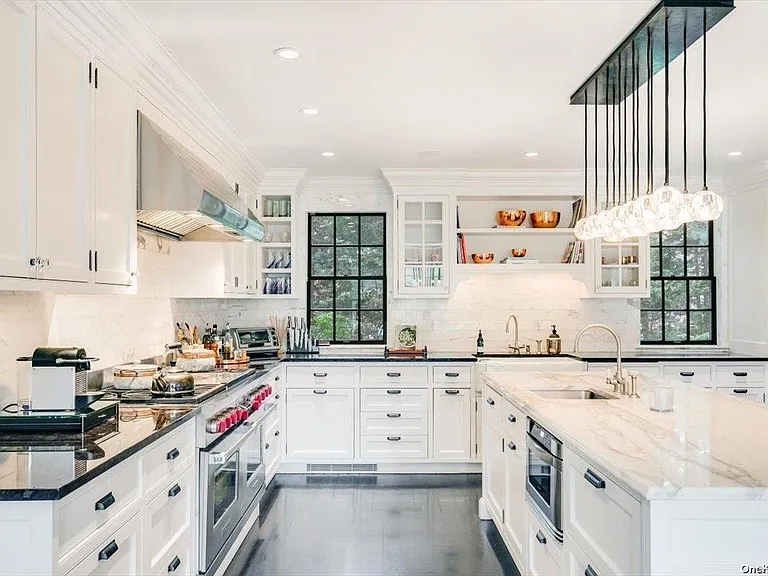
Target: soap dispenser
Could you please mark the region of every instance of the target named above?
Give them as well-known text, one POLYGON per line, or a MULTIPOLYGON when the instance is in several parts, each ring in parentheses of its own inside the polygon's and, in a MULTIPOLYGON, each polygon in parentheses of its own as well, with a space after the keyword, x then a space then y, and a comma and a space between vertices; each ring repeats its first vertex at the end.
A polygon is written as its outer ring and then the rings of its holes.
POLYGON ((552 332, 547 339, 546 344, 547 353, 550 355, 559 355, 561 352, 561 347, 562 343, 561 338, 556 331, 556 325, 552 325, 552 332))

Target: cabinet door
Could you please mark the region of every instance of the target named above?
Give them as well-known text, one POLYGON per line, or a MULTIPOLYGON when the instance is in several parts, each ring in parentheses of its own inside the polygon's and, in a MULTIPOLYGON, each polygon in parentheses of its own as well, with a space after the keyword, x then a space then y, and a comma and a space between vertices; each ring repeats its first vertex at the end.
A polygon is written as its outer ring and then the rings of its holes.
POLYGON ((401 296, 447 296, 450 290, 449 275, 449 215, 450 199, 448 195, 419 196, 418 197, 400 196, 396 202, 398 228, 396 236, 397 242, 397 294, 401 296))
POLYGON ((136 145, 137 123, 136 93, 132 86, 119 77, 103 64, 94 61, 94 82, 94 135, 95 182, 94 195, 95 210, 94 233, 94 258, 93 265, 95 282, 104 284, 131 285, 133 279, 131 274, 136 268, 136 145))
POLYGON ((92 67, 87 50, 63 30, 43 11, 39 11, 37 21, 37 251, 44 264, 39 273, 41 279, 88 282, 90 278, 88 251, 92 249, 93 228, 92 184, 89 165, 92 88, 92 67))
POLYGON ((28 2, 0 2, 0 75, 3 79, 3 88, 0 92, 0 105, 4 112, 3 127, 0 131, 0 188, 3 192, 3 208, 0 212, 0 275, 15 277, 32 277, 36 275, 36 268, 30 266, 30 260, 36 258, 35 137, 35 4, 28 2))
POLYGON ((321 389, 298 389, 288 390, 286 407, 287 425, 287 458, 309 461, 320 459, 352 459, 354 455, 354 394, 352 389, 321 389))
POLYGON ((434 415, 433 419, 434 427, 433 441, 434 445, 434 458, 439 459, 454 459, 468 460, 471 455, 470 448, 471 389, 433 389, 434 415))
POLYGON ((142 516, 139 512, 103 541, 77 565, 66 576, 123 576, 131 574, 139 574, 143 571, 141 563, 141 549, 142 516))
POLYGON ((595 295, 601 297, 633 298, 650 296, 650 260, 649 237, 642 238, 630 238, 620 242, 607 242, 599 240, 595 241, 597 249, 592 251, 597 259, 595 263, 595 295))
POLYGON ((506 440, 507 444, 505 452, 506 471, 505 480, 504 527, 514 549, 512 553, 513 557, 523 565, 524 554, 525 532, 525 480, 526 476, 525 453, 521 452, 522 448, 517 446, 509 440, 506 440))
POLYGON ((246 271, 247 243, 238 243, 236 244, 230 244, 224 247, 225 263, 225 293, 230 294, 246 294, 246 271))
POLYGON ((488 499, 488 505, 494 515, 501 521, 502 515, 502 510, 504 506, 505 472, 506 463, 503 448, 504 439, 494 428, 486 424, 485 431, 484 446, 485 450, 484 461, 484 473, 487 474, 487 483, 486 487, 488 499))

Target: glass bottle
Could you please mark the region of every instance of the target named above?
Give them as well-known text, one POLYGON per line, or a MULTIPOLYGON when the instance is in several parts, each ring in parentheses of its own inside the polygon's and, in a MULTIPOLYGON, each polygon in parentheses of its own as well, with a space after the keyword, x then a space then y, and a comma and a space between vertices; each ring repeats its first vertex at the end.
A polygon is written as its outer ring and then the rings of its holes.
POLYGON ((484 340, 481 329, 479 330, 476 344, 477 348, 477 355, 483 355, 484 353, 484 340))

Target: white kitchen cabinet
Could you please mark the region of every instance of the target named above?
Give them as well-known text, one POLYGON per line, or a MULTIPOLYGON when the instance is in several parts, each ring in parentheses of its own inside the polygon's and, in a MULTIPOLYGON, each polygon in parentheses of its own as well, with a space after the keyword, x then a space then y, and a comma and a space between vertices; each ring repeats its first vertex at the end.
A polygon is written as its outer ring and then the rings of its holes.
POLYGON ((716 387, 717 392, 728 394, 733 396, 758 402, 763 403, 765 395, 765 389, 761 387, 735 387, 716 387))
POLYGON ((36 205, 35 140, 35 5, 29 1, 0 2, 0 75, 3 79, 3 88, 0 92, 0 105, 4 112, 3 127, 0 131, 0 188, 3 192, 3 209, 0 213, 0 276, 25 278, 36 275, 36 268, 30 266, 30 260, 36 258, 36 205))
POLYGON ((518 566, 525 566, 525 492, 526 472, 525 453, 523 446, 519 446, 511 440, 505 438, 505 493, 503 519, 503 525, 508 540, 511 545, 510 552, 518 566))
POLYGON ((182 475, 167 482, 160 493, 155 496, 144 508, 144 533, 145 537, 144 554, 144 574, 155 574, 161 567, 166 566, 166 552, 180 538, 191 531, 194 525, 197 496, 195 481, 195 468, 189 467, 182 475))
POLYGON ((103 63, 95 59, 93 65, 94 109, 94 222, 93 259, 92 266, 95 283, 130 286, 134 280, 133 272, 137 271, 136 238, 136 166, 137 110, 135 89, 103 63))
POLYGON ((92 249, 93 227, 93 193, 91 176, 92 98, 93 65, 88 50, 67 33, 43 11, 39 10, 37 16, 37 63, 36 78, 37 112, 37 254, 41 260, 38 278, 50 280, 89 282, 91 274, 88 255, 92 249))
POLYGON ((471 389, 449 388, 435 388, 433 392, 433 433, 434 459, 468 460, 471 456, 470 443, 470 424, 472 404, 472 393, 471 389))
POLYGON ((484 447, 484 472, 487 476, 486 485, 487 500, 486 504, 490 509, 492 514, 501 522, 503 509, 505 503, 506 465, 504 449, 504 439, 497 429, 486 422, 485 428, 484 447))
POLYGON ((286 403, 287 439, 286 452, 287 458, 306 461, 329 459, 352 459, 354 455, 354 391, 350 389, 326 388, 314 389, 288 389, 286 403))
POLYGON ((596 260, 594 264, 595 273, 594 286, 594 296, 602 298, 642 298, 650 296, 650 243, 648 237, 627 239, 620 242, 608 242, 600 240, 595 240, 595 250, 590 251, 595 255, 596 260))
POLYGON ((247 283, 247 245, 238 243, 236 244, 224 244, 225 279, 224 288, 224 292, 228 294, 245 294, 247 283))
POLYGON ((450 247, 450 194, 437 194, 422 196, 401 195, 396 197, 395 262, 396 279, 395 297, 448 297, 450 292, 449 263, 454 256, 450 247))
POLYGON ((561 572, 563 549, 561 543, 557 541, 548 527, 534 511, 530 502, 526 502, 525 508, 526 512, 526 564, 527 570, 523 571, 529 576, 559 576, 561 572))
POLYGON ((141 514, 136 514, 112 534, 107 537, 89 554, 66 575, 68 576, 119 576, 134 575, 142 573, 142 529, 141 514))

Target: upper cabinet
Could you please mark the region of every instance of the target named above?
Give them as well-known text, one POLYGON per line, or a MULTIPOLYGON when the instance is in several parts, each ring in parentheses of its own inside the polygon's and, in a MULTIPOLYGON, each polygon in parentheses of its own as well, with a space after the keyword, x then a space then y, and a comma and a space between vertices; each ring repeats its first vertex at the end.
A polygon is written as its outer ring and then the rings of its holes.
POLYGON ((395 268, 396 272, 395 295, 402 297, 448 297, 450 290, 449 270, 450 238, 450 194, 436 194, 421 196, 401 195, 395 197, 396 220, 395 239, 395 268))
POLYGON ((594 264, 595 275, 594 280, 594 295, 603 298, 644 298, 650 296, 650 262, 649 237, 631 238, 618 242, 608 242, 596 239, 594 253, 596 257, 594 264))

